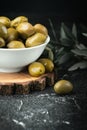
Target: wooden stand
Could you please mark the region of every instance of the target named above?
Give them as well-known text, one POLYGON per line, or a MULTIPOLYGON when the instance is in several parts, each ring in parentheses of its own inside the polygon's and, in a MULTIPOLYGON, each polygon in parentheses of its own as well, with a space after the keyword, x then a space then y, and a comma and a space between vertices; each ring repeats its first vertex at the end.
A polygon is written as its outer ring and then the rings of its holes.
POLYGON ((45 89, 46 86, 52 86, 54 83, 54 73, 52 72, 53 73, 48 73, 43 75, 39 77, 34 77, 30 76, 27 72, 20 72, 16 73, 0 73, 0 95, 6 95, 21 94, 28 94, 32 91, 37 90, 41 90, 45 89))

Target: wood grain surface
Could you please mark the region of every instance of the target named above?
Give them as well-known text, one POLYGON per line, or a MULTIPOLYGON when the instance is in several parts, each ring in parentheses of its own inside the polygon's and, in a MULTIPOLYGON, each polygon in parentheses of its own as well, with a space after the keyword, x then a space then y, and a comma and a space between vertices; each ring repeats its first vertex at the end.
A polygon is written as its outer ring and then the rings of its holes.
POLYGON ((28 94, 32 91, 37 90, 41 90, 45 89, 46 86, 52 86, 54 83, 54 75, 53 71, 52 73, 47 73, 43 75, 38 77, 34 77, 30 76, 27 72, 20 72, 16 73, 0 73, 0 94, 3 95, 19 94, 28 94))

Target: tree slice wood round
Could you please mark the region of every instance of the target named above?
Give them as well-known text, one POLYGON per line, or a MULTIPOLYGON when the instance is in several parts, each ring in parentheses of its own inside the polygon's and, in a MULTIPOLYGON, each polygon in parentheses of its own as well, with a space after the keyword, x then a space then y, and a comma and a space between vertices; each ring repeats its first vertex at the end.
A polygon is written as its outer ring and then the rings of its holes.
POLYGON ((32 91, 37 90, 41 90, 45 89, 46 86, 52 86, 54 83, 54 73, 52 72, 53 73, 48 73, 43 75, 39 77, 33 77, 28 74, 30 73, 24 72, 20 72, 16 73, 0 73, 0 93, 1 95, 5 95, 20 94, 28 94, 32 91))

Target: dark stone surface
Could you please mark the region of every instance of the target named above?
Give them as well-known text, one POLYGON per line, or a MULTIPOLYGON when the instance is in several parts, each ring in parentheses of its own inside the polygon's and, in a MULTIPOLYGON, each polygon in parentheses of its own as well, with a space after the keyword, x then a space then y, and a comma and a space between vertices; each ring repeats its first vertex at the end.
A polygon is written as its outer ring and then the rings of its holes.
MULTIPOLYGON (((63 78, 71 80, 74 86, 72 93, 65 95, 58 95, 54 92, 53 87, 54 86, 51 87, 47 86, 45 90, 41 91, 37 91, 33 92, 28 95, 22 95, 4 96, 0 96, 0 130, 86 130, 87 128, 87 70, 78 70, 71 73, 59 72, 58 75, 58 79, 62 79, 63 78)), ((47 26, 50 35, 53 40, 54 38, 53 33, 50 26, 49 21, 51 20, 54 24, 54 28, 57 35, 58 33, 58 29, 61 21, 65 19, 65 21, 71 22, 75 20, 78 22, 78 20, 76 19, 71 19, 63 17, 57 16, 59 17, 49 16, 51 17, 45 16, 39 16, 41 17, 34 16, 27 14, 20 13, 15 15, 11 13, 6 16, 12 16, 10 17, 16 16, 21 14, 27 16, 31 19, 29 19, 33 24, 38 22, 43 24, 47 26)))
MULTIPOLYGON (((71 80, 74 86, 72 93, 65 95, 58 95, 54 92, 53 87, 54 86, 51 87, 47 86, 45 90, 41 91, 33 92, 28 95, 24 95, 4 96, 0 96, 0 130, 45 130, 86 130, 87 128, 87 70, 80 70, 82 71, 77 71, 69 74, 69 80, 71 80)), ((58 78, 62 78, 61 76, 58 78)))

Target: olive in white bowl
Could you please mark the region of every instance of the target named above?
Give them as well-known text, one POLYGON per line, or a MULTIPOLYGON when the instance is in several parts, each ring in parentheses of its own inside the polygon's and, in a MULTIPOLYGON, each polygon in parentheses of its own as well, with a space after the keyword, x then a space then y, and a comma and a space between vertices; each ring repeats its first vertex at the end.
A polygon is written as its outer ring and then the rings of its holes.
POLYGON ((36 46, 25 48, 27 47, 23 48, 16 48, 18 49, 14 48, 9 49, 11 48, 0 48, 0 72, 12 73, 13 72, 19 72, 25 67, 29 64, 35 61, 40 57, 48 43, 49 43, 50 39, 49 35, 48 35, 44 43, 41 44, 36 46))

